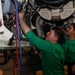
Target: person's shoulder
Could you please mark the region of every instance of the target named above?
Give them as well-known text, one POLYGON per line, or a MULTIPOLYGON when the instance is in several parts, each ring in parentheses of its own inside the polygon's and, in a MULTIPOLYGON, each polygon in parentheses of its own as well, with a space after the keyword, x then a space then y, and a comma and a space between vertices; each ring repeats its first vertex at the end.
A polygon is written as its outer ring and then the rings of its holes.
POLYGON ((66 40, 69 40, 69 38, 70 37, 66 36, 66 40))
POLYGON ((60 52, 64 53, 64 51, 61 45, 59 44, 58 43, 55 50, 59 50, 57 51, 60 52))

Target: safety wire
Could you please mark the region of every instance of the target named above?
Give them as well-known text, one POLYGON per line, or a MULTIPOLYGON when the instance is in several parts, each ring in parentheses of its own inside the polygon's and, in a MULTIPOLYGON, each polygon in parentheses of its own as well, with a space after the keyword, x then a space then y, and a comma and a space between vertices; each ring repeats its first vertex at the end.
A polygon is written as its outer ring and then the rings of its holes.
MULTIPOLYGON (((20 45, 20 27, 19 27, 19 19, 18 19, 18 1, 17 0, 14 0, 15 6, 16 7, 16 34, 18 34, 18 35, 16 35, 16 37, 18 40, 16 40, 16 56, 17 56, 17 60, 18 60, 18 66, 19 66, 19 57, 18 57, 18 45, 19 45, 19 52, 20 52, 20 75, 23 75, 23 73, 22 73, 22 50, 21 50, 21 45, 20 45)), ((18 67, 19 68, 19 67, 18 67)))

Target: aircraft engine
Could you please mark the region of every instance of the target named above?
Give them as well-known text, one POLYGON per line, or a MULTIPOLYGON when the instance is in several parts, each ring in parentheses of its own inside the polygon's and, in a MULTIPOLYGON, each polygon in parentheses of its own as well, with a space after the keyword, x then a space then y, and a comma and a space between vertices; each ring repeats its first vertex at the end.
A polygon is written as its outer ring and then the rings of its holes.
POLYGON ((22 3, 26 14, 30 16, 30 24, 31 24, 35 27, 36 27, 37 34, 41 37, 44 38, 45 36, 45 34, 47 30, 45 27, 48 27, 46 28, 50 27, 59 26, 64 27, 62 26, 67 25, 71 22, 74 22, 75 16, 75 0, 17 0, 21 3, 22 3))
MULTIPOLYGON (((22 10, 22 6, 26 14, 26 16, 25 16, 27 21, 26 21, 28 24, 37 35, 42 38, 45 38, 46 32, 48 32, 49 31, 51 27, 57 26, 64 27, 67 25, 68 25, 73 22, 75 22, 75 0, 18 0, 19 8, 18 8, 20 12, 22 10)), ((0 11, 1 9, 3 13, 1 13, 1 17, 0 19, 2 19, 2 21, 0 21, 6 29, 10 33, 10 37, 7 36, 8 40, 11 38, 13 38, 14 33, 15 34, 14 30, 15 32, 15 20, 14 7, 13 0, 1 0, 2 3, 1 2, 0 4, 2 4, 2 8, 1 6, 0 9, 0 11), (2 16, 3 14, 3 18, 2 16)), ((2 38, 3 33, 1 33, 0 35, 2 38)), ((0 27, 1 28, 0 30, 0 32, 2 28, 0 27)), ((23 38, 23 35, 22 36, 23 38)))

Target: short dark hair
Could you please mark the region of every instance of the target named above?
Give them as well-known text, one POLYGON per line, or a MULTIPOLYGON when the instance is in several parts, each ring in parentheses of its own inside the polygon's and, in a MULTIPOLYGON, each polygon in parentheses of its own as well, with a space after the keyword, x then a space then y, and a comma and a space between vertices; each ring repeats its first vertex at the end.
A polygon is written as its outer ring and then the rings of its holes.
POLYGON ((59 36, 58 37, 58 41, 56 42, 60 43, 65 40, 65 33, 63 29, 59 27, 54 27, 51 29, 55 31, 55 35, 59 36))
POLYGON ((70 24, 73 26, 73 27, 75 31, 75 23, 70 24))

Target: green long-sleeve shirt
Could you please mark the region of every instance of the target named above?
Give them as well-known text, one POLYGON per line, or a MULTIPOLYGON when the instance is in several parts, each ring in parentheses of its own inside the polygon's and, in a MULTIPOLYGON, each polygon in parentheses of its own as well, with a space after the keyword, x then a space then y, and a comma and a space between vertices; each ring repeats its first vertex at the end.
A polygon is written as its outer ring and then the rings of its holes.
POLYGON ((44 40, 35 35, 32 31, 28 31, 30 32, 27 32, 25 36, 29 39, 30 42, 40 50, 42 51, 42 58, 41 56, 42 62, 42 69, 43 75, 64 75, 64 67, 63 69, 64 63, 64 51, 60 45, 59 44, 50 42, 46 40, 44 40))
POLYGON ((67 36, 66 41, 62 46, 64 50, 65 54, 65 62, 68 63, 75 63, 75 39, 71 40, 67 39, 69 38, 67 36))

